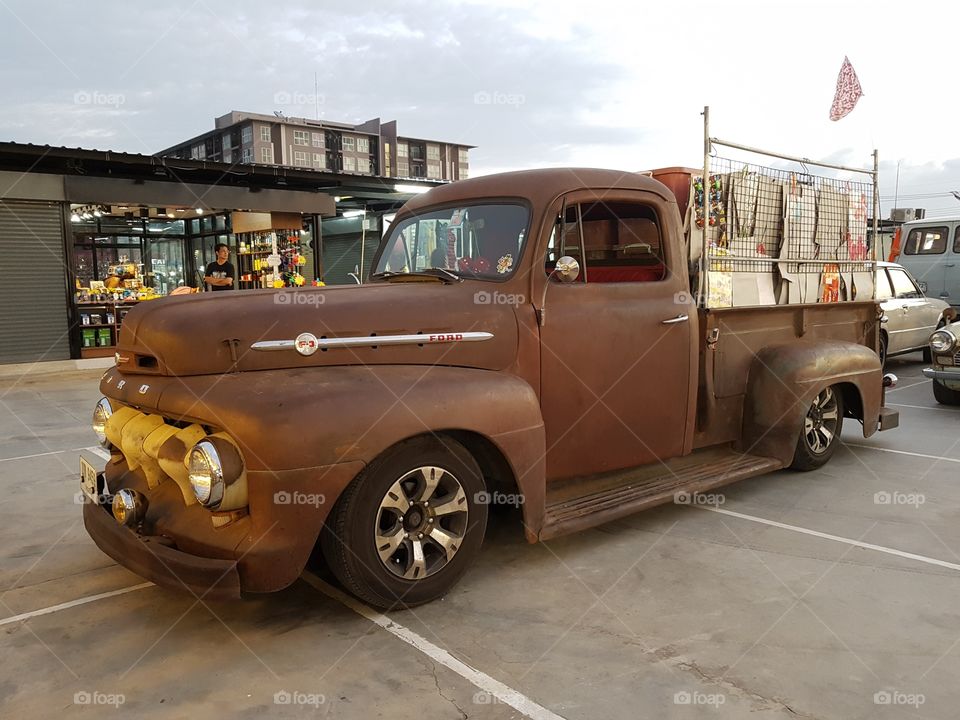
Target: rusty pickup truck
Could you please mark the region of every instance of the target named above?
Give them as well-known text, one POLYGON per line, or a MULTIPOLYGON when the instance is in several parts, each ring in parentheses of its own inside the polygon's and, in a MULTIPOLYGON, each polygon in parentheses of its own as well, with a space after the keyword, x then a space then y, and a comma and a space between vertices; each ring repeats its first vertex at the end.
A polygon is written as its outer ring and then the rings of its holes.
POLYGON ((542 541, 777 469, 813 470, 835 454, 844 421, 860 421, 864 436, 898 425, 897 412, 884 407, 884 382, 878 352, 880 314, 875 300, 710 309, 691 285, 690 254, 676 195, 658 181, 638 174, 592 169, 547 169, 479 177, 432 189, 402 206, 374 258, 368 283, 350 286, 211 293, 162 299, 135 307, 124 321, 115 365, 104 374, 92 425, 111 457, 102 473, 87 463, 80 481, 91 500, 82 507, 87 531, 104 553, 148 579, 210 600, 274 591, 294 583, 317 549, 344 588, 376 608, 411 606, 440 597, 456 583, 480 551, 491 502, 516 503, 528 542, 542 541))

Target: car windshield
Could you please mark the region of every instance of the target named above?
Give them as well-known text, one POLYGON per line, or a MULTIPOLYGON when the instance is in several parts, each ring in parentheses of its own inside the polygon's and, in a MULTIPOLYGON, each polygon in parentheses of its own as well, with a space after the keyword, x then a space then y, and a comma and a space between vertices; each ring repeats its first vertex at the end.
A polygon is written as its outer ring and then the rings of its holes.
POLYGON ((401 274, 416 273, 434 269, 445 270, 466 278, 500 279, 509 276, 517 267, 527 233, 529 211, 525 206, 518 204, 482 204, 426 211, 401 221, 394 226, 381 248, 375 274, 401 274))

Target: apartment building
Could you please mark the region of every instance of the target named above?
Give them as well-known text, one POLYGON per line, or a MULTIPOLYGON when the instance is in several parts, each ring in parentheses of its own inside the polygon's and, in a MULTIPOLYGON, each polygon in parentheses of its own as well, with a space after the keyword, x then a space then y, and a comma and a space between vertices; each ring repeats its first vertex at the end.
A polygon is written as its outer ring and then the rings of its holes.
POLYGON ((450 181, 467 178, 469 171, 468 152, 473 146, 398 135, 396 121, 382 122, 378 117, 358 125, 330 121, 233 111, 215 119, 215 129, 158 152, 158 156, 232 163, 272 165, 393 178, 442 180, 450 181))

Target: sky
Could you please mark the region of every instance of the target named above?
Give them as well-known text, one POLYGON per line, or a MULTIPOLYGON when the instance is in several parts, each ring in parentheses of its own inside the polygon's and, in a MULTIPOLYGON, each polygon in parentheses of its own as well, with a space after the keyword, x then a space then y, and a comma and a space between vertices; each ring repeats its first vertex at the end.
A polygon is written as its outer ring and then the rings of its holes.
MULTIPOLYGON (((879 151, 882 217, 894 206, 927 208, 928 216, 960 214, 960 202, 949 193, 960 188, 960 94, 954 92, 951 30, 940 36, 931 29, 958 27, 960 4, 951 2, 822 1, 789 2, 687 1, 682 3, 455 1, 382 0, 257 2, 92 0, 82 3, 0 0, 0 140, 145 153, 153 153, 212 128, 214 117, 237 110, 352 122, 397 119, 401 134, 475 145, 470 154, 471 175, 544 166, 589 166, 635 170, 702 163, 703 107, 710 106, 712 136, 749 146, 856 167, 871 167, 874 147, 879 151), (853 113, 836 123, 827 119, 843 57, 847 56, 858 74, 864 93, 853 113)), ((720 155, 755 160, 723 148, 720 155)))

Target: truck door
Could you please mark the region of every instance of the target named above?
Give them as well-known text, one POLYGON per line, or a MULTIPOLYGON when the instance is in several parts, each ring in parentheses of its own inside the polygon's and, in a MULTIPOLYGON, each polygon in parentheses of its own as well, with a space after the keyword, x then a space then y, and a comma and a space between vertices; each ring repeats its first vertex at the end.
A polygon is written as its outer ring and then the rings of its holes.
POLYGON ((958 223, 954 232, 953 242, 945 262, 945 293, 941 298, 955 307, 960 307, 960 223, 958 223))
POLYGON ((661 461, 683 454, 692 429, 690 405, 697 384, 696 308, 688 291, 685 273, 670 272, 675 268, 685 268, 677 209, 656 197, 637 192, 598 200, 597 193, 571 193, 557 209, 556 222, 545 251, 544 272, 549 275, 562 255, 573 256, 581 266, 576 282, 560 283, 555 275, 548 279, 542 307, 541 344, 541 400, 547 440, 546 472, 548 480, 603 472, 661 461))

